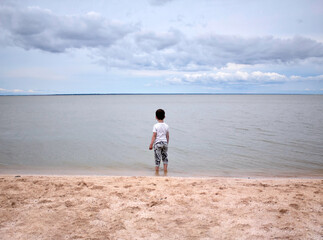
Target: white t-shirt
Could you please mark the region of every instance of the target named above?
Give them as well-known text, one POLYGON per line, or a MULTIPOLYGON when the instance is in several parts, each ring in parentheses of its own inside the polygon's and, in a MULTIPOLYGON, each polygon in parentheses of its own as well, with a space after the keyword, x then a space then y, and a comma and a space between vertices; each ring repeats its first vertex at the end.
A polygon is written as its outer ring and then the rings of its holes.
POLYGON ((166 135, 169 130, 169 126, 165 123, 156 123, 153 127, 153 132, 154 132, 158 133, 156 134, 156 138, 154 143, 161 142, 167 142, 167 140, 166 135))

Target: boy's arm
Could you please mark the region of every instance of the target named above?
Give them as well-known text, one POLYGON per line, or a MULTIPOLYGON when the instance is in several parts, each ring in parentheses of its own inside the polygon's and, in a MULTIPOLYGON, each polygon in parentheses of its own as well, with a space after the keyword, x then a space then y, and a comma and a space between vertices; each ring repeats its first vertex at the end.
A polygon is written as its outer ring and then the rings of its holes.
POLYGON ((169 132, 167 132, 166 136, 167 140, 167 145, 169 142, 169 132))
POLYGON ((151 141, 149 148, 149 150, 152 150, 153 146, 153 144, 156 138, 157 132, 153 132, 152 138, 151 141))

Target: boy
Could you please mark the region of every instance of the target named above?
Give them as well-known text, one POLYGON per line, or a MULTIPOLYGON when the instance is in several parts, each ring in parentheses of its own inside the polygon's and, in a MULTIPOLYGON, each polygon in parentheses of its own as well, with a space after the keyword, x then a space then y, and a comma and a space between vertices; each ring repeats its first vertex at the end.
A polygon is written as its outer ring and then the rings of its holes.
POLYGON ((151 141, 149 148, 149 150, 152 150, 154 146, 155 167, 156 173, 158 173, 161 160, 163 161, 164 167, 164 172, 167 173, 168 160, 167 155, 168 146, 169 140, 169 129, 168 124, 164 123, 165 113, 163 109, 158 109, 156 112, 156 119, 158 122, 153 127, 153 133, 151 141))

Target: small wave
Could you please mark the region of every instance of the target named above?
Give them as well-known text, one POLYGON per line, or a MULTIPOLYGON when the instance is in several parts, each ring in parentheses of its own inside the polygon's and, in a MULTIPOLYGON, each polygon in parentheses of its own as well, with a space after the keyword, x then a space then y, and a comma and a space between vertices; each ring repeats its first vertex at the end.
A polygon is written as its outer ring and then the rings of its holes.
POLYGON ((270 133, 272 132, 258 127, 254 129, 261 132, 270 133))
POLYGON ((5 163, 1 163, 0 161, 0 166, 10 166, 10 164, 5 163))
POLYGON ((262 134, 260 135, 266 136, 273 137, 277 135, 263 132, 259 134, 262 134))
POLYGON ((238 128, 240 127, 237 128, 236 126, 235 130, 248 131, 250 130, 246 128, 238 128))
POLYGON ((284 146, 290 146, 290 144, 288 144, 280 142, 270 140, 262 139, 259 141, 263 142, 277 145, 284 146))
POLYGON ((246 146, 237 144, 223 143, 221 144, 224 145, 232 147, 245 148, 246 148, 246 146))

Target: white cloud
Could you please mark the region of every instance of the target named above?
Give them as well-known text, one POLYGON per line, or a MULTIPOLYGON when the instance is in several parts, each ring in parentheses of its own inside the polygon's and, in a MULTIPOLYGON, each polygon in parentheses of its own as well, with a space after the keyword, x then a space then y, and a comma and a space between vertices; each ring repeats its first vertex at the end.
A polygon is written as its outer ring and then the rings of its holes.
POLYGON ((298 76, 293 76, 289 77, 285 75, 273 72, 267 72, 255 71, 250 73, 243 71, 227 72, 219 71, 217 72, 189 73, 168 77, 165 81, 171 84, 195 84, 204 85, 229 84, 278 84, 286 82, 297 81, 312 81, 314 80, 319 81, 323 81, 323 75, 315 76, 304 77, 298 76))
POLYGON ((309 76, 307 77, 297 76, 294 75, 290 77, 291 80, 298 81, 310 80, 313 81, 323 81, 323 75, 313 76, 309 76))
POLYGON ((232 71, 236 70, 245 69, 251 66, 247 64, 241 64, 231 63, 227 63, 225 66, 220 69, 221 70, 228 71, 232 71))
POLYGON ((0 94, 3 93, 21 94, 30 94, 37 93, 37 91, 31 90, 32 89, 28 90, 14 89, 8 89, 0 88, 0 94))
MULTIPOLYGON (((276 81, 280 82, 281 81, 286 81, 288 78, 284 75, 279 74, 274 72, 265 72, 265 73, 258 71, 256 71, 251 73, 251 79, 261 81, 261 82, 266 81, 274 82, 276 81)), ((246 80, 248 78, 247 76, 246 80)))

